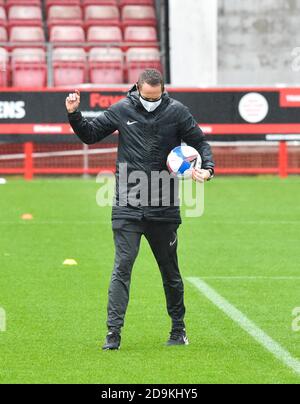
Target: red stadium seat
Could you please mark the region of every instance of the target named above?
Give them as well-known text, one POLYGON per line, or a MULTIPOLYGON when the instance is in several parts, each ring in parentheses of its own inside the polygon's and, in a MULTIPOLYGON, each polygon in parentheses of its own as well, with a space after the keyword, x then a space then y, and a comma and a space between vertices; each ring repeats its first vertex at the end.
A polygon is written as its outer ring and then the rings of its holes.
POLYGON ((0 42, 7 42, 8 38, 7 31, 5 27, 1 26, 0 27, 0 42))
POLYGON ((60 26, 55 26, 51 28, 50 33, 50 42, 59 44, 60 43, 81 43, 85 42, 85 33, 82 27, 80 26, 66 26, 68 27, 60 26))
POLYGON ((83 24, 82 17, 82 11, 81 7, 77 6, 50 6, 48 13, 48 18, 47 22, 49 27, 60 25, 77 25, 81 26, 83 24))
POLYGON ((42 87, 46 86, 47 71, 46 56, 45 51, 41 49, 31 48, 17 48, 12 51, 12 60, 11 64, 12 74, 12 85, 16 87, 42 87))
POLYGON ((122 34, 120 27, 115 26, 109 27, 111 26, 92 26, 88 29, 87 34, 87 40, 88 42, 99 43, 118 43, 122 42, 123 39, 122 34))
POLYGON ((129 26, 156 26, 157 23, 155 11, 154 7, 148 6, 125 6, 122 10, 122 22, 124 27, 129 26))
POLYGON ((8 52, 4 48, 0 48, 0 87, 7 87, 8 85, 8 52))
POLYGON ((54 86, 70 86, 82 84, 85 82, 86 62, 86 54, 83 48, 58 48, 54 50, 53 55, 54 82, 54 86))
POLYGON ((141 5, 154 6, 154 1, 152 0, 120 0, 119 4, 121 8, 122 7, 130 5, 141 5))
POLYGON ((8 10, 13 6, 36 6, 41 7, 41 0, 7 0, 5 5, 8 10))
POLYGON ((122 52, 120 48, 94 48, 90 50, 89 55, 90 82, 94 84, 120 84, 124 82, 123 73, 123 56, 122 52))
POLYGON ((55 5, 56 6, 81 6, 81 0, 45 0, 45 3, 47 12, 47 14, 50 7, 55 5))
POLYGON ((83 0, 82 3, 83 7, 85 7, 91 5, 103 5, 114 6, 118 6, 118 1, 116 0, 83 0))
POLYGON ((94 5, 85 7, 85 21, 86 27, 97 25, 106 25, 110 26, 115 25, 120 26, 120 16, 118 7, 112 6, 92 6, 94 5))
POLYGON ((9 20, 9 27, 20 26, 38 26, 42 27, 43 23, 42 18, 42 12, 40 7, 32 6, 25 7, 21 6, 12 6, 9 10, 8 14, 9 20))
POLYGON ((6 26, 7 22, 7 18, 5 8, 2 6, 0 6, 0 26, 6 26))
MULTIPOLYGON (((45 38, 44 31, 41 27, 13 27, 10 32, 9 39, 10 42, 28 42, 34 44, 34 43, 38 43, 40 44, 36 46, 41 46, 41 44, 45 42, 45 38)), ((18 46, 20 46, 19 43, 18 46)))
POLYGON ((125 28, 124 34, 124 38, 125 42, 141 42, 143 43, 150 42, 152 43, 157 42, 157 32, 155 27, 130 26, 125 28))
POLYGON ((136 82, 140 74, 147 68, 154 68, 162 71, 162 68, 160 58, 160 51, 156 48, 132 48, 127 51, 126 57, 128 77, 128 82, 136 82))

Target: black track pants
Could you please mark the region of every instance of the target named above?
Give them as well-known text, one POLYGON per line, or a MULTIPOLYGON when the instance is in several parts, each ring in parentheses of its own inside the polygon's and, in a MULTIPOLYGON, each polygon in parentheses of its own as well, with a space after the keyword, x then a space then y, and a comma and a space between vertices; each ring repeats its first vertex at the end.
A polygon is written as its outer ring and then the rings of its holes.
POLYGON ((184 328, 184 322, 185 311, 184 300, 184 287, 178 266, 177 249, 178 242, 177 237, 177 233, 178 225, 173 223, 153 222, 146 222, 148 221, 137 222, 125 220, 114 220, 113 225, 115 248, 115 262, 109 290, 108 311, 108 318, 107 325, 109 330, 120 331, 124 324, 124 320, 129 300, 131 274, 134 263, 139 251, 140 243, 143 234, 147 239, 158 264, 161 273, 166 299, 168 313, 172 320, 172 324, 173 328, 184 328))

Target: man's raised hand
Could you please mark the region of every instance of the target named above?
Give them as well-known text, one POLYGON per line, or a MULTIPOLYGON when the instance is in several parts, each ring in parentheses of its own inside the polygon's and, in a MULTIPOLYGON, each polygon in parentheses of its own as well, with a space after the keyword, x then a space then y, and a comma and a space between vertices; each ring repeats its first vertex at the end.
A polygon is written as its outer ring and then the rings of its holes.
POLYGON ((80 103, 80 91, 76 89, 74 93, 70 93, 68 97, 66 99, 66 108, 68 112, 68 113, 72 113, 76 111, 79 107, 80 103))

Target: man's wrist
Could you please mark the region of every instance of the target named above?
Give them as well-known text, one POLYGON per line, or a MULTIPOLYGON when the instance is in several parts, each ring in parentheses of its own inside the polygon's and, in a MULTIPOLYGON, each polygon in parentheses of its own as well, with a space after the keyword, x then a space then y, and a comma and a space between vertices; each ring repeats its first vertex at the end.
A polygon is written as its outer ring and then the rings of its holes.
POLYGON ((207 179, 210 180, 214 177, 214 169, 210 168, 205 169, 208 171, 209 171, 210 175, 211 176, 207 179))
POLYGON ((77 109, 75 110, 71 112, 72 111, 67 111, 69 115, 72 115, 80 111, 77 109))

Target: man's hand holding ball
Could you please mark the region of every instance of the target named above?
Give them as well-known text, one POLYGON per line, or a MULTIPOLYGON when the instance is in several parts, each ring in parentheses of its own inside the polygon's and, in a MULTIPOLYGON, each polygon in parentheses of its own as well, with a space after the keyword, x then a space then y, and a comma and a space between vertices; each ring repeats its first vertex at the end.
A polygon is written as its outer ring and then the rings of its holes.
POLYGON ((211 178, 211 173, 209 170, 201 169, 194 169, 193 172, 192 178, 197 182, 203 183, 211 178))

